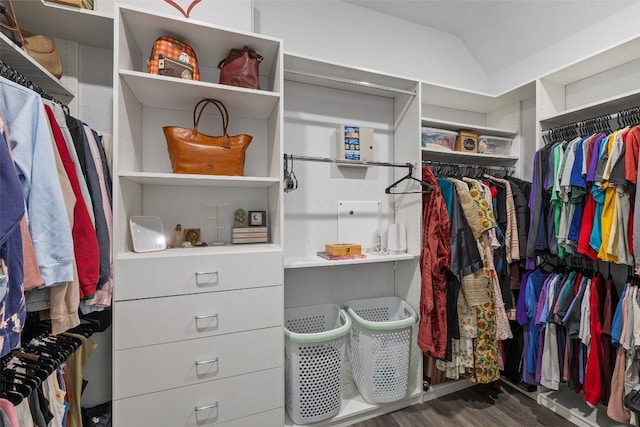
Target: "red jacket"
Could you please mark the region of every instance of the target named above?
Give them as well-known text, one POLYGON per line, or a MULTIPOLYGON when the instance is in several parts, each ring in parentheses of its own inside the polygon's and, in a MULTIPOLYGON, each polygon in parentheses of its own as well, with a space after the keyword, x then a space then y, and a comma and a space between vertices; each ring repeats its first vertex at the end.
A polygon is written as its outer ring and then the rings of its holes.
POLYGON ((423 194, 423 230, 422 249, 420 263, 422 279, 420 305, 420 319, 418 335, 418 345, 427 355, 437 358, 445 358, 447 343, 447 307, 446 280, 445 273, 450 267, 450 222, 447 211, 446 205, 434 175, 427 167, 423 167, 423 180, 433 185, 433 191, 423 194))
POLYGON ((45 104, 45 109, 51 125, 55 143, 76 198, 73 215, 73 223, 72 234, 80 288, 80 299, 94 295, 99 275, 99 248, 96 233, 83 198, 74 164, 67 147, 61 130, 50 107, 45 104))

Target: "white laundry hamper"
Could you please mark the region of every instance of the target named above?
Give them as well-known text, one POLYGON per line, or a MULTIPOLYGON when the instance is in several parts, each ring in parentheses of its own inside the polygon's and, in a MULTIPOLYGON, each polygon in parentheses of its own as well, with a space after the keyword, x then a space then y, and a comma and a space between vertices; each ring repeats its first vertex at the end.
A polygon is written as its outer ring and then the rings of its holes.
POLYGON ((348 301, 346 305, 346 310, 353 322, 350 337, 350 354, 354 381, 362 397, 368 402, 373 404, 393 402, 404 398, 408 393, 412 330, 413 325, 417 322, 418 316, 409 304, 396 296, 348 301))
POLYGON ((333 417, 339 413, 342 401, 341 391, 347 338, 351 325, 350 317, 338 305, 332 304, 319 305, 285 309, 285 405, 291 419, 297 424, 313 423, 333 417))

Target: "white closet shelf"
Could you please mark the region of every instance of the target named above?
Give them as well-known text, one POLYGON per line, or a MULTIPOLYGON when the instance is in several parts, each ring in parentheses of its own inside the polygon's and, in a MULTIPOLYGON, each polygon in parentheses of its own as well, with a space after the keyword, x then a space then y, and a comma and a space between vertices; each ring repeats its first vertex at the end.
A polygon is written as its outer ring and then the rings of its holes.
POLYGON ((595 408, 591 408, 584 402, 582 394, 577 394, 573 391, 568 389, 565 384, 561 385, 559 391, 553 391, 542 388, 544 391, 532 392, 526 392, 508 380, 501 378, 502 381, 512 388, 535 400, 540 405, 549 409, 578 426, 591 427, 622 427, 627 425, 618 423, 610 419, 606 414, 606 407, 600 404, 595 408))
POLYGON ((446 151, 434 149, 427 147, 422 147, 422 154, 423 160, 427 160, 447 162, 452 162, 467 163, 472 162, 479 165, 492 165, 507 166, 512 165, 519 160, 519 156, 507 155, 499 155, 478 153, 474 153, 451 151, 446 151))
POLYGON ((597 52, 594 52, 588 56, 569 65, 565 66, 558 70, 542 76, 540 79, 563 85, 578 81, 637 59, 640 48, 640 37, 634 37, 623 42, 613 47, 609 47, 597 52))
POLYGON ((541 118, 540 123, 546 128, 550 128, 564 125, 606 114, 611 114, 624 109, 640 106, 640 89, 639 89, 608 98, 595 102, 570 109, 554 115, 541 118))
POLYGON ((427 117, 421 118, 422 126, 442 129, 454 131, 465 130, 475 131, 480 135, 486 135, 502 137, 513 138, 518 135, 518 131, 499 128, 489 127, 476 125, 465 123, 441 120, 427 117))
POLYGON ((270 117, 280 98, 279 94, 267 91, 249 89, 200 81, 193 81, 129 70, 120 70, 120 77, 132 91, 141 104, 147 107, 165 108, 192 112, 197 102, 205 98, 213 98, 222 101, 229 111, 230 116, 238 116, 264 120, 270 117), (167 99, 171 99, 171 103, 167 104, 167 99))
POLYGON ((465 379, 458 379, 460 380, 450 381, 430 386, 429 390, 423 392, 423 401, 425 402, 443 397, 450 394, 472 387, 476 385, 465 379))
POLYGON ((535 82, 530 82, 498 95, 494 95, 426 82, 422 82, 422 97, 424 104, 435 105, 460 110, 472 111, 480 113, 489 113, 523 100, 535 97, 535 82))
POLYGON ((179 186, 229 187, 267 188, 280 184, 280 178, 241 176, 230 176, 208 175, 162 173, 140 172, 124 172, 120 171, 119 177, 141 184, 148 185, 179 186))
POLYGON ((276 244, 268 243, 260 244, 247 244, 235 245, 227 244, 223 246, 213 246, 193 248, 185 248, 167 249, 162 251, 142 253, 128 252, 118 253, 115 258, 117 262, 123 260, 157 259, 183 257, 191 257, 197 255, 243 254, 252 253, 262 253, 281 252, 282 248, 276 244))
MULTIPOLYGON (((417 393, 413 395, 396 402, 378 405, 374 405, 366 402, 361 396, 350 398, 343 398, 340 413, 334 417, 327 420, 312 424, 318 427, 341 425, 339 426, 350 425, 354 423, 386 414, 412 405, 421 403, 421 393, 417 393)), ((289 427, 298 426, 290 418, 287 413, 285 420, 285 427, 289 427)))
POLYGON ((64 103, 70 102, 75 96, 72 92, 65 88, 59 80, 26 53, 7 38, 4 34, 0 33, 0 59, 44 90, 58 100, 64 103))
POLYGON ((218 62, 226 57, 230 49, 247 46, 263 56, 263 60, 260 65, 261 72, 275 72, 274 65, 279 54, 281 40, 276 38, 262 35, 258 37, 250 33, 222 27, 190 18, 188 19, 150 11, 127 5, 120 8, 122 19, 126 25, 128 32, 132 35, 139 50, 145 57, 149 54, 156 39, 161 36, 170 35, 179 39, 190 45, 195 51, 198 56, 198 63, 200 68, 217 68, 218 62))
POLYGON ((96 11, 61 5, 40 0, 19 0, 13 2, 14 10, 21 28, 51 37, 73 40, 84 45, 93 46, 113 50, 113 17, 96 11))
POLYGON ((296 54, 285 52, 284 57, 284 74, 285 80, 300 82, 324 87, 340 89, 355 92, 393 98, 401 95, 396 90, 417 94, 417 81, 360 68, 356 68, 340 64, 296 54))
POLYGON ((382 255, 371 254, 367 253, 367 257, 361 259, 339 260, 328 260, 315 255, 291 257, 285 257, 284 262, 285 269, 320 267, 327 267, 345 265, 351 265, 373 263, 396 261, 407 260, 411 260, 419 258, 419 254, 408 254, 382 255))

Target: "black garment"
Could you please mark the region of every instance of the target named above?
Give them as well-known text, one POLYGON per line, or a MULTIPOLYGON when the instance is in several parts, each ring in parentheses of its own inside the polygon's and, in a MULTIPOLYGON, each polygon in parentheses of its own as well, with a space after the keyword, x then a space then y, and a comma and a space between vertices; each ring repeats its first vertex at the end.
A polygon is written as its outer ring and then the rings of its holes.
POLYGON ((484 267, 483 266, 482 258, 472 231, 464 214, 457 195, 456 191, 453 191, 452 206, 452 218, 450 218, 451 232, 451 270, 461 283, 462 278, 484 267))
POLYGON ((100 183, 95 165, 90 149, 88 140, 85 132, 83 123, 79 120, 70 116, 66 116, 66 122, 72 137, 82 171, 88 187, 91 198, 95 221, 96 233, 98 241, 100 253, 100 272, 97 285, 100 287, 109 280, 111 273, 110 268, 110 243, 107 223, 104 211, 100 183))
POLYGON ((460 339, 459 320, 458 315, 457 302, 461 285, 459 280, 457 278, 451 271, 446 271, 447 295, 447 343, 445 357, 443 360, 448 361, 452 361, 452 339, 460 339))
POLYGON ((102 169, 104 174, 105 185, 110 203, 110 206, 112 206, 112 181, 111 172, 108 166, 106 154, 100 138, 98 134, 95 130, 91 130, 95 140, 96 140, 101 160, 102 169))

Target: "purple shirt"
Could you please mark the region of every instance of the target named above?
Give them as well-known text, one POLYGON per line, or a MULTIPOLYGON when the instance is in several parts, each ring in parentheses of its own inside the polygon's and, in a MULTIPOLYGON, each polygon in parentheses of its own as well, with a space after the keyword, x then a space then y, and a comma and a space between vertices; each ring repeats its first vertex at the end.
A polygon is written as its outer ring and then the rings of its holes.
POLYGON ((602 140, 607 136, 605 134, 601 134, 596 138, 592 152, 592 156, 591 161, 589 165, 587 174, 586 181, 592 183, 594 182, 596 170, 599 158, 600 148, 602 140))

